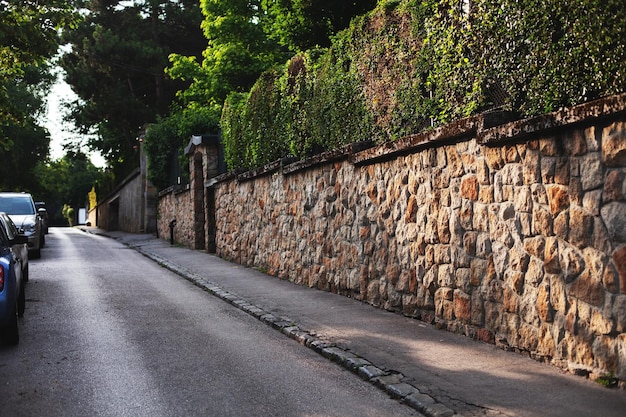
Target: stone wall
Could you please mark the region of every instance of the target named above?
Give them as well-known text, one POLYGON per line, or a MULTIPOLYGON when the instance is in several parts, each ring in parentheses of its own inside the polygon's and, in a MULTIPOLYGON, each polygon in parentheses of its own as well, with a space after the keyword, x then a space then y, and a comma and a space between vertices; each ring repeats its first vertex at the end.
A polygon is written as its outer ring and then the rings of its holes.
POLYGON ((216 247, 218 256, 249 266, 259 268, 277 277, 322 290, 335 292, 508 349, 519 351, 579 373, 598 375, 610 372, 626 381, 626 96, 622 95, 532 119, 491 126, 490 115, 460 121, 433 131, 362 151, 349 147, 292 165, 273 164, 248 174, 223 176, 212 186, 215 193, 216 247))
POLYGON ((195 240, 193 205, 192 202, 192 193, 187 185, 182 187, 173 187, 158 194, 158 201, 157 232, 159 237, 168 240, 170 239, 170 230, 169 225, 172 219, 176 219, 176 223, 174 227, 174 241, 177 243, 187 247, 193 248, 195 240))

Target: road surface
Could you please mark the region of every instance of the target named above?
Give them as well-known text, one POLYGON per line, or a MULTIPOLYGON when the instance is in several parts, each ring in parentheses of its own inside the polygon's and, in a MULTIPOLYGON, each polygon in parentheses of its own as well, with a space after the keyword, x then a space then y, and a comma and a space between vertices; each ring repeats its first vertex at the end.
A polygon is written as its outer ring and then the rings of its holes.
POLYGON ((230 305, 218 299, 114 240, 68 228, 51 228, 40 260, 31 260, 25 316, 20 321, 20 343, 17 347, 0 346, 0 416, 390 416, 417 416, 416 412, 350 373, 230 305))

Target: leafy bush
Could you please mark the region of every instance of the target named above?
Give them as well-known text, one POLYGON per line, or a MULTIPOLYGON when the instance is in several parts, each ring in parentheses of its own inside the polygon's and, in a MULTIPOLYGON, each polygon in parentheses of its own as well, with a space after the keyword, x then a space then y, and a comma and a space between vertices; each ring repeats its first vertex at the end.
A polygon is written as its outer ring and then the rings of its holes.
POLYGON ((626 9, 622 0, 589 0, 570 2, 534 0, 508 0, 502 1, 483 0, 476 2, 473 10, 472 37, 466 41, 473 52, 472 59, 484 80, 497 81, 510 96, 509 107, 525 115, 534 115, 604 96, 624 91, 626 84, 626 9))
POLYGON ((219 106, 211 105, 204 107, 194 105, 172 113, 167 119, 160 119, 146 129, 144 148, 150 162, 150 168, 148 174, 150 180, 157 189, 165 189, 173 184, 170 174, 175 155, 180 155, 181 166, 188 166, 188 157, 180 154, 182 150, 192 135, 214 132, 218 131, 219 117, 221 110, 219 106))
POLYGON ((572 2, 553 0, 475 0, 464 10, 459 0, 381 0, 374 11, 353 20, 349 28, 336 35, 329 49, 306 51, 289 60, 285 66, 265 73, 248 95, 233 94, 224 109, 221 121, 229 168, 252 168, 287 155, 302 157, 348 143, 366 140, 381 142, 395 139, 461 118, 496 108, 514 111, 523 116, 535 115, 626 90, 626 11, 621 0, 583 0, 572 2))

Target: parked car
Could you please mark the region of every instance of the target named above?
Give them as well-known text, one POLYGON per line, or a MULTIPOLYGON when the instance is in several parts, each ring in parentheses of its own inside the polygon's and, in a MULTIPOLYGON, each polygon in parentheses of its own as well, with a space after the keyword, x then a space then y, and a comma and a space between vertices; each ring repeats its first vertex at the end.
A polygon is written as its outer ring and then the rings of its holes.
POLYGON ((44 243, 41 219, 37 212, 31 195, 27 193, 22 193, 0 192, 0 212, 5 212, 16 225, 19 233, 27 236, 29 243, 29 252, 32 258, 39 258, 41 249, 44 243))
POLYGON ((28 239, 25 235, 20 235, 14 223, 6 213, 0 211, 0 228, 3 228, 8 238, 9 242, 13 242, 12 248, 14 253, 20 262, 21 264, 22 275, 25 282, 29 280, 28 243, 28 239), (19 239, 15 238, 19 236, 23 236, 19 239), (24 238, 26 238, 26 242, 24 243, 24 238))
MULTIPOLYGON (((42 232, 44 235, 49 233, 49 217, 46 206, 45 202, 41 201, 36 201, 35 204, 36 209, 42 220, 42 232)), ((44 240, 45 242, 45 238, 44 236, 44 240)))
POLYGON ((6 343, 16 345, 19 341, 19 335, 17 317, 24 315, 25 305, 25 279, 24 272, 28 270, 28 251, 26 247, 29 241, 27 236, 15 233, 16 229, 10 218, 4 213, 0 213, 0 337, 6 343))

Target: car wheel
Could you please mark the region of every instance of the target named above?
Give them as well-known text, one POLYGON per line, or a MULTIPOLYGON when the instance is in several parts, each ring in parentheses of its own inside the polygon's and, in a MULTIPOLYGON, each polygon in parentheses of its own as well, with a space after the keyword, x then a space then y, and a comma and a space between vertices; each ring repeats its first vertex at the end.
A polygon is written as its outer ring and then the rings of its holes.
POLYGON ((41 250, 39 249, 33 249, 29 252, 29 256, 33 259, 39 259, 41 256, 41 250))
POLYGON ((45 245, 45 234, 43 233, 41 235, 40 246, 42 249, 45 245))
POLYGON ((24 282, 28 282, 29 278, 29 268, 30 267, 26 266, 22 273, 23 280, 24 282))
POLYGON ((9 322, 2 330, 2 335, 5 343, 12 345, 17 345, 19 342, 19 336, 17 319, 17 315, 14 309, 14 311, 9 322))
POLYGON ((17 307, 17 313, 18 317, 22 317, 24 315, 25 307, 25 287, 23 283, 18 294, 17 307))

